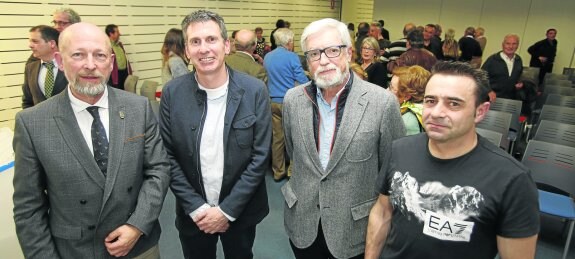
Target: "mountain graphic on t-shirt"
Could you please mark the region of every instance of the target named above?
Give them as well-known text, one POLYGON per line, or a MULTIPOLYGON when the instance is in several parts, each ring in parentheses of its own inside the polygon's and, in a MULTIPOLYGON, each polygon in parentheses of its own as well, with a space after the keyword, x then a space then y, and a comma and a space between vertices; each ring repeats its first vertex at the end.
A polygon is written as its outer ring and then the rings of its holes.
POLYGON ((395 172, 391 183, 390 198, 395 209, 397 209, 410 220, 413 214, 422 224, 425 219, 425 213, 428 209, 433 212, 438 213, 453 219, 464 220, 474 216, 478 216, 479 212, 484 200, 483 196, 478 190, 473 187, 456 185, 452 187, 448 187, 437 181, 426 182, 422 185, 413 177, 407 172, 403 174, 400 172, 395 172))

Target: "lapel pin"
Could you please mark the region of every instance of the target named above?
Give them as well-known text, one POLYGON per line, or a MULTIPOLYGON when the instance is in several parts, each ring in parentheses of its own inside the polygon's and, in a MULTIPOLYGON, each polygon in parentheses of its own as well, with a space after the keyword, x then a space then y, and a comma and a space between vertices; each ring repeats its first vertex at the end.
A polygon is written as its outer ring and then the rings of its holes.
POLYGON ((125 117, 124 111, 119 111, 119 115, 121 119, 124 119, 125 117))

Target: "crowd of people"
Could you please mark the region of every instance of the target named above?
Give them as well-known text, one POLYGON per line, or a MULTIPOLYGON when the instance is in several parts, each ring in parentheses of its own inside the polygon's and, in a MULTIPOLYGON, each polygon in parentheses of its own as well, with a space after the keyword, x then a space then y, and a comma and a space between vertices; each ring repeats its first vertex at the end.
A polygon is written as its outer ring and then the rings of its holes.
MULTIPOLYGON (((265 175, 272 172, 275 181, 287 180, 281 189, 284 199, 284 223, 295 258, 494 258, 533 258, 539 229, 537 190, 526 168, 496 146, 476 134, 474 125, 484 118, 495 98, 517 98, 524 85, 521 80, 523 62, 516 52, 520 37, 512 33, 503 37, 502 50, 482 60, 486 40, 484 28, 468 27, 458 41, 454 29, 447 29, 442 41, 440 24, 405 24, 402 39, 391 41, 383 20, 356 26, 328 18, 309 23, 300 37, 303 58, 294 53, 296 38, 287 21, 279 18, 267 44, 261 28, 235 30, 230 39, 223 17, 209 10, 197 10, 184 17, 181 29, 169 29, 161 49, 163 89, 157 118, 146 98, 122 91, 125 79, 133 72, 117 26, 111 23, 103 30, 82 20, 72 9, 58 9, 53 16, 53 27, 42 25, 30 28, 30 47, 33 53, 25 67, 22 109, 16 116, 15 132, 14 219, 19 242, 26 258, 159 258, 158 241, 161 233, 158 218, 168 187, 176 196, 176 223, 185 258, 215 258, 217 243, 221 241, 226 258, 252 258, 256 227, 269 212, 265 175)), ((549 29, 546 38, 530 47, 531 65, 551 72, 557 46, 556 29, 549 29)))

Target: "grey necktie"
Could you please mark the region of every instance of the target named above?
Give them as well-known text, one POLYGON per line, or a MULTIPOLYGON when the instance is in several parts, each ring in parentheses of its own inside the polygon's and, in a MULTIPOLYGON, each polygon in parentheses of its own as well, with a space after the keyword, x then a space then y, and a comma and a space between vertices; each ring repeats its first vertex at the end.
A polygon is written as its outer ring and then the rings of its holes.
POLYGON ((93 119, 91 130, 91 136, 92 140, 94 157, 96 162, 105 177, 107 173, 108 159, 108 140, 106 136, 106 132, 102 122, 101 122, 97 106, 90 106, 85 109, 92 115, 93 119))

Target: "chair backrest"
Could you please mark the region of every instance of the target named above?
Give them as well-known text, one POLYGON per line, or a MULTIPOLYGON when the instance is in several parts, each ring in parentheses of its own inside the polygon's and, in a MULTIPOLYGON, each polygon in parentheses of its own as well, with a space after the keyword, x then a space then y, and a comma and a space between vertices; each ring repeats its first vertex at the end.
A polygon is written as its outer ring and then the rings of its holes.
POLYGON ((544 105, 542 109, 541 113, 539 117, 539 121, 546 120, 554 121, 571 125, 575 125, 575 108, 563 107, 551 105, 544 105))
POLYGON ((476 132, 481 136, 485 138, 495 145, 500 147, 502 144, 503 136, 501 133, 486 129, 484 129, 476 127, 476 132))
POLYGON ((567 79, 549 79, 545 81, 545 85, 552 85, 564 87, 572 87, 573 85, 572 81, 571 81, 567 79))
POLYGON ((554 187, 571 194, 575 194, 575 148, 536 140, 531 140, 528 144, 523 157, 522 163, 531 169, 531 175, 536 183, 540 183, 554 187))
POLYGON ((542 120, 538 126, 535 135, 536 136, 532 139, 546 142, 573 147, 575 147, 575 125, 571 125, 557 122, 554 121, 542 120))
POLYGON ((566 75, 562 74, 546 73, 545 78, 544 77, 545 83, 547 80, 560 79, 567 80, 569 77, 566 75))
POLYGON ((519 120, 521 113, 522 105, 522 101, 518 100, 509 99, 501 98, 497 98, 495 102, 491 104, 490 109, 491 110, 507 112, 512 114, 511 126, 509 127, 516 132, 520 132, 521 128, 521 123, 519 120))
POLYGON ((575 96, 566 96, 555 94, 549 94, 545 102, 546 105, 553 105, 557 106, 575 108, 575 96))
POLYGON ((132 93, 136 93, 136 87, 139 77, 134 75, 128 75, 125 81, 124 85, 124 89, 127 91, 132 93))
POLYGON ((558 86, 554 85, 548 85, 544 86, 544 93, 547 94, 557 94, 567 96, 575 96, 575 88, 558 86))
POLYGON ((509 143, 508 136, 511 123, 512 117, 511 113, 505 112, 500 111, 490 110, 487 114, 482 121, 477 124, 476 127, 493 131, 497 132, 502 134, 502 139, 500 147, 507 151, 509 150, 509 143))
POLYGON ((156 90, 159 84, 158 82, 149 80, 144 80, 142 83, 140 91, 140 95, 147 97, 150 101, 155 101, 156 99, 156 90))

